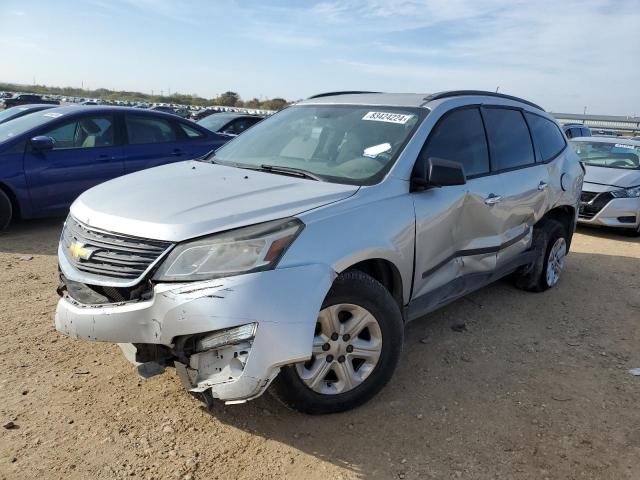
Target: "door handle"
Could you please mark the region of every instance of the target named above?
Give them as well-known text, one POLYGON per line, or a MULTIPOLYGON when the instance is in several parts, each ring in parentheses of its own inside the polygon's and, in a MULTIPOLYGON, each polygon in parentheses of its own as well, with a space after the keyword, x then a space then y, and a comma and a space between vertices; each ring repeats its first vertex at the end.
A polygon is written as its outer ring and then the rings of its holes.
POLYGON ((105 154, 102 154, 98 156, 98 162, 106 162, 114 160, 116 160, 116 157, 105 154))
POLYGON ((172 153, 173 156, 181 156, 183 154, 182 150, 178 149, 174 149, 172 153))
POLYGON ((498 203, 502 201, 503 197, 502 196, 491 193, 485 198, 484 203, 487 205, 493 205, 498 203))
POLYGON ((549 184, 543 181, 540 181, 540 182, 537 188, 538 188, 539 191, 544 191, 547 187, 548 185, 549 184))

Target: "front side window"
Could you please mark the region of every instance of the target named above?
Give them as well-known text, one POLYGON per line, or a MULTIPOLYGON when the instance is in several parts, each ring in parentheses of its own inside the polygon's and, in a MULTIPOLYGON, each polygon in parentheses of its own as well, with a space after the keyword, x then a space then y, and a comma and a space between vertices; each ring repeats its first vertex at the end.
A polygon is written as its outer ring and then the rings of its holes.
POLYGON ((490 169, 488 151, 483 123, 479 110, 475 108, 466 108, 448 113, 437 125, 430 135, 421 155, 425 160, 434 157, 459 162, 464 168, 465 175, 468 177, 480 174, 488 173, 490 169))
MULTIPOLYGON (((565 141, 559 129, 555 123, 538 115, 532 114, 527 112, 525 115, 529 124, 536 145, 540 153, 542 161, 547 161, 558 155, 565 147, 565 141)), ((579 133, 575 135, 575 129, 570 129, 574 136, 579 136, 579 133)))
POLYGON ((534 154, 529 131, 522 113, 518 110, 502 108, 485 108, 483 112, 488 138, 493 170, 498 171, 534 164, 534 154))
POLYGON ((129 144, 142 144, 172 142, 176 140, 176 134, 170 122, 163 118, 156 118, 151 116, 125 115, 125 120, 128 140, 129 144))
POLYGON ((250 128, 246 132, 216 151, 214 160, 248 167, 261 168, 269 166, 299 169, 328 181, 361 185, 374 183, 380 180, 384 174, 389 169, 427 111, 421 108, 348 105, 301 105, 288 108, 250 128))
POLYGON ((110 146, 114 146, 114 129, 112 116, 97 116, 93 117, 85 117, 69 121, 43 134, 51 137, 55 140, 54 150, 70 149, 75 148, 89 148, 110 146))
POLYGON ((571 141, 572 145, 574 149, 580 157, 581 161, 586 165, 602 167, 626 169, 640 169, 640 146, 613 141, 609 142, 579 141, 571 141))

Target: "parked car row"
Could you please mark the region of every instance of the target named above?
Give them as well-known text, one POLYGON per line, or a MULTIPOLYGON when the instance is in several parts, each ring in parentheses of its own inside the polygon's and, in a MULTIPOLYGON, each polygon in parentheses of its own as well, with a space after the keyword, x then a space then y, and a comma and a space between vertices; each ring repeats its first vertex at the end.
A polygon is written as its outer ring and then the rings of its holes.
POLYGON ((198 121, 210 115, 223 112, 265 117, 276 113, 271 110, 224 106, 210 106, 186 105, 162 103, 152 103, 122 100, 106 100, 95 98, 89 98, 54 95, 44 96, 32 93, 22 93, 0 92, 0 107, 9 108, 19 105, 34 104, 65 104, 88 105, 117 106, 156 110, 176 115, 198 121))
POLYGON ((314 414, 344 411, 368 401, 389 381, 400 358, 405 324, 508 274, 522 290, 541 291, 554 287, 560 280, 578 216, 584 172, 578 156, 551 115, 530 101, 491 92, 463 91, 431 95, 352 92, 320 95, 287 108, 198 160, 171 164, 117 178, 86 191, 72 205, 59 243, 60 287, 55 322, 57 331, 77 339, 119 343, 126 357, 147 375, 173 366, 185 387, 210 405, 217 399, 233 404, 255 399, 269 388, 291 408, 314 414))

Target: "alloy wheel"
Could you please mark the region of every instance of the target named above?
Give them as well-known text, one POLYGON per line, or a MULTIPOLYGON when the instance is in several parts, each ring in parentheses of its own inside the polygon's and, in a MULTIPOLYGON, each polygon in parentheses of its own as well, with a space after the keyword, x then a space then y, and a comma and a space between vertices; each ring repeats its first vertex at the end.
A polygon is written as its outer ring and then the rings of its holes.
POLYGON ((567 252, 566 243, 565 239, 562 237, 558 237, 550 250, 547 262, 546 275, 546 281, 549 286, 553 286, 557 284, 564 266, 565 257, 567 252))
POLYGON ((382 351, 382 333, 377 320, 370 312, 361 306, 346 303, 330 306, 320 311, 316 325, 311 359, 296 365, 296 372, 303 382, 313 391, 322 394, 329 395, 345 393, 361 385, 376 367, 382 351))

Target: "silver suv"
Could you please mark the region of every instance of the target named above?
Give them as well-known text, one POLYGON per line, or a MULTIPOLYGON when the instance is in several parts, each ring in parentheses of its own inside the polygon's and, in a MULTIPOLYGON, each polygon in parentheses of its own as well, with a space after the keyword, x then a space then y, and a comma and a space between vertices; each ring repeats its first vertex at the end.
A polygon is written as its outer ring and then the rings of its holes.
POLYGON ((212 406, 213 398, 236 404, 258 397, 268 388, 288 406, 307 413, 326 413, 347 410, 368 401, 389 381, 400 358, 405 324, 504 276, 511 275, 518 287, 537 292, 557 284, 575 227, 583 176, 579 160, 555 121, 538 106, 519 98, 477 91, 459 91, 428 95, 354 92, 318 95, 285 109, 200 160, 167 165, 118 178, 86 191, 72 206, 59 244, 60 298, 55 321, 57 330, 74 338, 118 343, 143 375, 153 375, 173 365, 185 387, 212 406))

